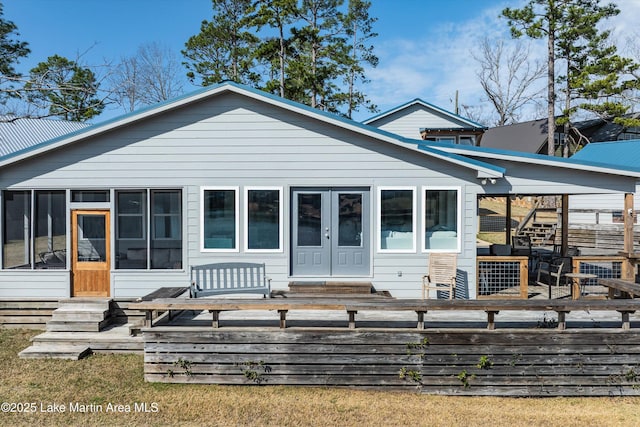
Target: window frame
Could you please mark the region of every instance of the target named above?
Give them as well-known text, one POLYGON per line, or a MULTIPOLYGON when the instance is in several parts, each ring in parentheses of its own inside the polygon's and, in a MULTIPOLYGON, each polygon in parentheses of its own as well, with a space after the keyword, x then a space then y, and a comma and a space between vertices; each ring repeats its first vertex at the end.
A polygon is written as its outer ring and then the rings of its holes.
POLYGON ((148 198, 149 210, 149 223, 150 243, 152 240, 159 241, 168 241, 183 240, 182 231, 183 226, 182 209, 182 190, 166 189, 150 189, 148 198), (177 206, 179 207, 180 211, 176 213, 154 213, 154 199, 158 193, 177 193, 179 198, 177 206), (157 237, 155 224, 156 218, 178 218, 177 237, 157 237))
POLYGON ((200 228, 199 232, 200 236, 200 253, 238 253, 240 250, 240 241, 239 237, 240 229, 240 190, 239 186, 202 186, 200 189, 200 228), (205 238, 204 234, 205 228, 205 191, 234 191, 235 195, 235 201, 234 206, 235 212, 234 219, 235 223, 234 248, 205 248, 205 238))
POLYGON ((148 189, 123 189, 125 190, 115 189, 115 196, 116 200, 114 206, 115 215, 117 223, 115 234, 115 239, 124 241, 147 240, 147 231, 149 227, 149 222, 150 218, 149 211, 149 204, 150 194, 148 189), (140 213, 120 213, 119 208, 120 202, 119 195, 123 193, 135 193, 142 194, 140 213), (120 237, 120 229, 119 222, 121 217, 128 217, 133 218, 138 216, 141 220, 141 228, 140 226, 141 236, 137 237, 120 237))
POLYGON ((283 228, 284 224, 283 187, 281 186, 246 186, 244 189, 244 199, 243 203, 244 209, 243 217, 244 243, 244 251, 248 253, 282 253, 284 250, 284 232, 283 228), (271 191, 278 191, 279 210, 278 215, 278 248, 270 249, 249 249, 249 191, 260 191, 262 190, 271 191))
POLYGON ((417 190, 416 186, 381 186, 377 188, 377 198, 378 202, 377 211, 377 228, 376 232, 377 236, 377 252, 382 253, 416 253, 417 236, 418 232, 417 223, 417 190), (382 199, 382 191, 412 191, 412 247, 405 249, 390 249, 382 248, 382 210, 383 206, 382 199))
POLYGON ((422 224, 420 232, 421 236, 421 253, 460 253, 462 249, 461 245, 462 241, 462 188, 461 186, 421 186, 421 218, 422 224), (427 207, 426 192, 428 191, 456 191, 456 211, 457 209, 456 222, 457 233, 456 240, 456 249, 427 249, 427 229, 425 220, 427 207))

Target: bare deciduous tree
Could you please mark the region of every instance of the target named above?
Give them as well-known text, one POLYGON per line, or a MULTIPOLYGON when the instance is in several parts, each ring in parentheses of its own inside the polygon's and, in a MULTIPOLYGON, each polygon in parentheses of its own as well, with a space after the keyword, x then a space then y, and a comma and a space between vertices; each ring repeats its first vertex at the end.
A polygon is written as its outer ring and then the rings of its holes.
POLYGON ((485 38, 481 44, 478 52, 473 54, 474 59, 478 62, 480 68, 477 74, 485 94, 495 109, 497 116, 494 125, 499 126, 518 122, 521 118, 522 110, 525 106, 534 104, 541 99, 543 88, 536 84, 546 73, 545 65, 538 61, 531 61, 530 56, 530 50, 521 43, 517 43, 507 47, 503 41, 492 42, 485 38))
POLYGON ((112 72, 109 79, 111 87, 111 99, 128 112, 132 111, 140 107, 168 100, 182 94, 184 89, 184 83, 182 77, 183 71, 178 58, 169 48, 154 42, 140 46, 134 56, 124 57, 112 72))

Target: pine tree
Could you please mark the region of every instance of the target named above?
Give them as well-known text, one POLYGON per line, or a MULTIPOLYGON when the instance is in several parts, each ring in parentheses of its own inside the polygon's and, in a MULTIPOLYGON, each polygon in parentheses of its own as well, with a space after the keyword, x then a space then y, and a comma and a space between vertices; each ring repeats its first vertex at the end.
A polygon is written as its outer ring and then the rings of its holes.
POLYGON ((206 86, 228 80, 245 84, 256 84, 260 79, 254 68, 255 64, 253 53, 257 46, 259 40, 251 30, 253 26, 252 15, 254 8, 252 0, 212 0, 214 14, 211 22, 204 20, 201 24, 201 29, 200 33, 189 38, 182 53, 189 61, 184 63, 188 70, 187 76, 193 82, 206 86))
POLYGON ((607 84, 635 67, 630 61, 615 55, 615 48, 606 47, 606 42, 610 33, 598 30, 598 25, 602 20, 618 14, 619 10, 612 4, 601 6, 599 0, 530 0, 522 9, 505 8, 501 14, 508 20, 512 35, 517 38, 525 35, 534 39, 547 38, 547 72, 548 154, 555 155, 556 111, 556 62, 563 59, 567 69, 557 79, 563 86, 562 92, 565 96, 563 116, 558 123, 565 125, 565 136, 570 134, 571 115, 579 108, 607 114, 618 114, 624 110, 610 103, 600 103, 595 100, 619 94, 626 89, 627 84, 607 84), (592 100, 575 106, 572 102, 577 99, 592 100))
POLYGON ((348 12, 344 18, 344 26, 346 34, 348 38, 349 48, 351 53, 348 59, 345 82, 348 88, 346 101, 347 107, 346 117, 351 118, 354 111, 358 110, 359 106, 363 106, 368 110, 372 112, 376 111, 377 107, 371 103, 364 93, 357 89, 357 82, 366 83, 369 81, 366 77, 364 67, 366 65, 376 67, 379 61, 378 57, 374 54, 372 45, 368 44, 369 40, 379 35, 373 31, 373 24, 378 20, 369 16, 370 1, 356 0, 349 0, 348 7, 348 12))
POLYGON ((28 101, 39 108, 48 110, 48 116, 58 116, 66 120, 75 121, 85 121, 100 114, 104 108, 104 102, 97 97, 99 86, 94 73, 90 69, 79 66, 76 62, 54 54, 45 61, 40 63, 30 71, 29 81, 24 86, 28 101))
POLYGON ((17 27, 12 21, 8 21, 3 18, 3 6, 0 2, 0 102, 4 102, 7 97, 15 94, 13 84, 19 76, 15 69, 15 65, 19 63, 20 59, 26 57, 30 52, 27 42, 22 42, 14 38, 18 36, 17 27))
POLYGON ((298 12, 297 5, 297 0, 258 0, 256 4, 257 10, 254 23, 260 28, 264 26, 269 26, 277 31, 277 37, 263 40, 257 50, 256 54, 264 62, 271 64, 269 68, 277 68, 277 85, 274 83, 275 79, 270 75, 264 89, 270 92, 277 86, 277 92, 282 98, 286 97, 286 70, 289 54, 289 47, 291 40, 285 34, 288 25, 292 24, 296 18, 298 12))

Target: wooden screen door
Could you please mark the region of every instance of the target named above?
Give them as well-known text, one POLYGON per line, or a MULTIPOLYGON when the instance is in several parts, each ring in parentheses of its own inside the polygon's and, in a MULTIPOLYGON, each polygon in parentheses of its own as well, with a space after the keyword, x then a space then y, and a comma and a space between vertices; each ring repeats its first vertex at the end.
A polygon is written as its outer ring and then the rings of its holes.
POLYGON ((93 296, 108 297, 110 293, 110 212, 101 210, 73 210, 72 215, 72 261, 71 265, 72 271, 72 296, 93 296))

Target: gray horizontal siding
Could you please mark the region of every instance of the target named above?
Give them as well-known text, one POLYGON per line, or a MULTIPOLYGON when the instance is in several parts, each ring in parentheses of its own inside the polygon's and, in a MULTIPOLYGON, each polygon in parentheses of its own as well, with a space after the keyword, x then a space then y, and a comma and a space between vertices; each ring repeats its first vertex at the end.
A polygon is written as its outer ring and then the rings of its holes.
POLYGON ((63 270, 5 270, 0 273, 0 298, 55 298, 68 298, 70 295, 70 272, 63 270))

